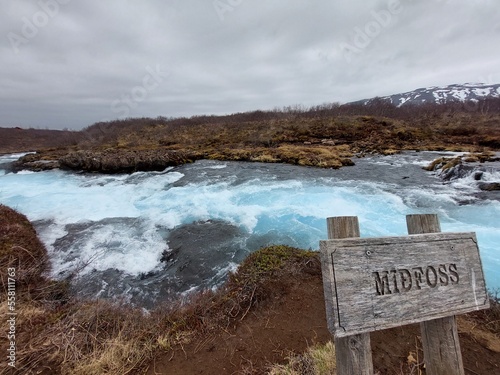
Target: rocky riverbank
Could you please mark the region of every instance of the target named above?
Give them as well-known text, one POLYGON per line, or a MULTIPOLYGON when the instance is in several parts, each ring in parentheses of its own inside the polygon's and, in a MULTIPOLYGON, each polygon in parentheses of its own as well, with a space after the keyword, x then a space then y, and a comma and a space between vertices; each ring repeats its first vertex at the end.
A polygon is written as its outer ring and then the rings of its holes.
POLYGON ((298 146, 294 145, 285 145, 273 149, 255 148, 236 149, 232 148, 209 148, 196 151, 184 150, 155 149, 151 150, 130 150, 116 149, 71 151, 55 150, 44 150, 23 156, 9 168, 14 171, 27 170, 36 172, 60 168, 68 170, 103 173, 107 174, 122 173, 131 173, 139 171, 161 171, 168 167, 181 165, 193 162, 200 159, 208 159, 224 161, 238 161, 276 163, 285 163, 294 165, 309 166, 324 168, 337 168, 354 165, 352 158, 353 154, 347 147, 327 147, 315 145, 298 146))

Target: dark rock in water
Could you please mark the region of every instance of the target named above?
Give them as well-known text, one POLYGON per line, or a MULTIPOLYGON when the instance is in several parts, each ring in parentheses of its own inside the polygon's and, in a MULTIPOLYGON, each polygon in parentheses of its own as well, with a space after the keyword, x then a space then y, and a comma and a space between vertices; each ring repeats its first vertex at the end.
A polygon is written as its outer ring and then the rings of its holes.
POLYGON ((496 191, 500 190, 500 183, 496 182, 483 182, 478 184, 479 189, 483 190, 484 191, 496 191))
POLYGON ((210 220, 205 222, 197 222, 180 226, 174 229, 168 236, 168 241, 169 251, 164 252, 162 259, 165 263, 165 270, 174 271, 178 276, 182 276, 183 281, 188 284, 198 285, 203 284, 201 281, 214 277, 218 271, 217 266, 226 262, 236 257, 235 262, 241 261, 244 256, 243 254, 237 254, 238 247, 234 240, 242 236, 241 230, 237 227, 223 221, 214 221, 210 220))
POLYGON ((42 159, 42 155, 37 153, 28 154, 20 158, 16 161, 12 163, 11 169, 14 173, 23 170, 28 170, 38 172, 48 170, 56 169, 60 167, 59 161, 52 159, 42 159))
POLYGON ((279 232, 278 230, 271 230, 263 235, 256 235, 254 234, 249 237, 246 242, 248 248, 254 250, 265 247, 271 246, 277 243, 295 247, 301 246, 291 237, 279 232))
POLYGON ((146 150, 136 151, 114 150, 101 151, 82 151, 70 153, 63 156, 59 159, 62 168, 92 172, 113 173, 130 173, 138 171, 160 171, 170 166, 176 166, 192 162, 198 158, 196 154, 181 151, 163 150, 146 150))
POLYGON ((341 160, 342 166, 354 166, 355 164, 351 159, 347 158, 342 158, 341 160))
POLYGON ((60 163, 56 160, 39 160, 41 161, 36 161, 29 163, 24 163, 23 165, 23 169, 26 169, 37 172, 42 171, 55 169, 60 168, 60 163))
POLYGON ((484 172, 482 171, 478 171, 474 173, 474 180, 476 181, 480 181, 482 179, 484 172))
POLYGON ((442 171, 440 174, 441 178, 445 181, 450 181, 460 179, 466 177, 470 175, 475 171, 477 170, 477 167, 473 165, 459 164, 458 165, 442 171))
POLYGON ((4 170, 8 173, 9 172, 14 172, 14 163, 12 162, 9 162, 5 163, 1 163, 0 166, 0 170, 4 170))

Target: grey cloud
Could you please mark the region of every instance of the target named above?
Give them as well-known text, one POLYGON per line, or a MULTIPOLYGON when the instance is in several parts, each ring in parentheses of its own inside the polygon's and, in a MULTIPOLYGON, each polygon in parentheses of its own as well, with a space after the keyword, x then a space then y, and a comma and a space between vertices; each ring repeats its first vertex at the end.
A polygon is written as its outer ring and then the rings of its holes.
POLYGON ((392 14, 385 25, 375 26, 377 14, 386 14, 391 0, 336 2, 321 0, 266 1, 262 0, 220 1, 232 8, 220 18, 212 1, 98 1, 40 0, 45 4, 60 1, 58 12, 24 44, 19 45, 19 53, 15 53, 7 36, 13 32, 22 37, 23 18, 33 21, 34 14, 43 10, 37 2, 22 0, 4 0, 0 14, 0 126, 26 126, 60 128, 80 128, 104 119, 112 119, 124 114, 132 116, 189 116, 199 114, 218 114, 296 104, 311 105, 335 101, 345 102, 378 95, 386 95, 425 86, 478 81, 482 77, 495 78, 500 61, 500 51, 495 47, 498 40, 500 11, 494 2, 487 0, 466 1, 400 0, 400 12, 392 14), (353 45, 360 29, 364 34, 367 30, 378 34, 369 38, 369 43, 347 59, 341 44, 353 45), (153 88, 143 89, 149 68, 157 66, 169 75, 153 88), (117 111, 117 102, 134 95, 129 111, 117 111))

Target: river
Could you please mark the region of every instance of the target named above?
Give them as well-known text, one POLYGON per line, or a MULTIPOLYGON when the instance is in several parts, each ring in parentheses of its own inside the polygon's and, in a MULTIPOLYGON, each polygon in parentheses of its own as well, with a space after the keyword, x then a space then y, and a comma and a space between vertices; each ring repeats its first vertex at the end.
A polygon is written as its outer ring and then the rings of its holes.
MULTIPOLYGON (((0 202, 25 214, 34 224, 49 253, 52 265, 51 278, 72 278, 73 287, 82 296, 124 299, 136 305, 149 308, 160 302, 203 288, 212 288, 221 284, 225 279, 249 253, 269 244, 285 244, 306 249, 318 249, 320 240, 326 238, 326 218, 330 216, 359 216, 361 237, 403 235, 407 234, 405 215, 419 213, 438 213, 443 231, 464 232, 475 231, 477 235, 488 288, 492 290, 500 288, 500 202, 498 192, 482 193, 471 175, 446 183, 433 173, 424 171, 421 167, 443 154, 435 152, 408 152, 392 156, 372 156, 353 160, 357 165, 334 170, 276 164, 210 161, 204 160, 159 172, 143 172, 115 175, 79 173, 57 170, 36 173, 25 171, 10 174, 4 165, 20 156, 0 155, 0 202)), ((500 177, 498 163, 491 164, 482 178, 498 181, 500 177)))

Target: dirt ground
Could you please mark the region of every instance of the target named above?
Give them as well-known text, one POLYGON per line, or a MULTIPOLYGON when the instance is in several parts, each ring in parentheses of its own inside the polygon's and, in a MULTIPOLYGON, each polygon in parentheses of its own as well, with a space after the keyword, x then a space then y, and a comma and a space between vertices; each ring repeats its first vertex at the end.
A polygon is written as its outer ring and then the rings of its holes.
MULTIPOLYGON (((321 275, 306 275, 300 279, 290 280, 289 287, 281 297, 247 314, 232 327, 219 334, 201 338, 174 351, 158 355, 143 373, 150 375, 225 374, 264 374, 271 363, 285 363, 290 353, 303 353, 308 346, 317 343, 325 343, 332 338, 327 329, 321 275)), ((375 374, 425 374, 420 337, 419 324, 371 333, 371 340, 375 374)), ((460 340, 466 375, 487 375, 500 374, 500 335, 485 330, 477 320, 467 316, 463 316, 458 319, 460 340)))

